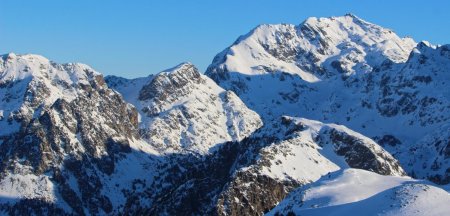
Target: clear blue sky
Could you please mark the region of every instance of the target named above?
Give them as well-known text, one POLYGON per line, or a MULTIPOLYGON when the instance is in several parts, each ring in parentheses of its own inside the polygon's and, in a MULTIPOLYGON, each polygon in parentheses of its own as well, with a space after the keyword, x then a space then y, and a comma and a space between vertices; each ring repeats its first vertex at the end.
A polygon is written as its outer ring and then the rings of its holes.
POLYGON ((156 1, 111 0, 107 1, 95 0, 0 0, 0 53, 31 53, 40 54, 57 62, 80 62, 88 64, 102 73, 133 77, 145 76, 173 66, 184 61, 194 62, 203 72, 216 54, 231 44, 238 36, 246 33, 257 25, 264 23, 286 23, 299 24, 306 18, 312 16, 320 17, 337 16, 350 12, 366 20, 394 30, 401 36, 412 36, 416 41, 427 40, 436 44, 450 43, 450 1, 446 0, 378 0, 374 1, 350 0, 230 0, 225 1, 213 0, 162 0, 156 1))

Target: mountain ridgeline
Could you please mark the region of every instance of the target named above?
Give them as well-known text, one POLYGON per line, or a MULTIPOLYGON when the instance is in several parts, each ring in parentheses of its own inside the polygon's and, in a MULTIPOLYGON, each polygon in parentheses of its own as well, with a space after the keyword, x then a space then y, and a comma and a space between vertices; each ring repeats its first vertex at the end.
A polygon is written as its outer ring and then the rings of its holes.
POLYGON ((392 31, 349 14, 341 17, 310 18, 298 25, 260 25, 215 56, 204 75, 192 63, 184 63, 148 77, 129 79, 113 76, 106 77, 84 64, 58 64, 38 55, 18 55, 10 53, 0 57, 0 214, 13 215, 291 215, 346 215, 357 212, 372 215, 449 215, 450 152, 450 45, 436 45, 398 36, 392 31))

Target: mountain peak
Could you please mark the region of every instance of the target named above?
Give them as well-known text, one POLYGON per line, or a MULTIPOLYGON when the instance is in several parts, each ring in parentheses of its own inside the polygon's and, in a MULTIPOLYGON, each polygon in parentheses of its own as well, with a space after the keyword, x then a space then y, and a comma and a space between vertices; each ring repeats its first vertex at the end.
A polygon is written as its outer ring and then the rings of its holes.
MULTIPOLYGON (((300 24, 299 26, 301 26, 305 24, 310 24, 314 25, 318 23, 319 22, 324 22, 329 24, 332 23, 346 23, 347 25, 351 23, 353 24, 360 25, 365 25, 369 26, 383 28, 379 26, 366 21, 359 17, 351 13, 348 13, 343 16, 320 17, 310 17, 300 24)), ((346 28, 342 29, 343 30, 346 28)))
POLYGON ((359 73, 368 73, 380 65, 386 60, 397 62, 405 62, 416 44, 411 38, 401 38, 390 30, 363 20, 352 14, 348 14, 344 16, 323 18, 310 17, 298 26, 288 24, 268 25, 261 25, 240 38, 228 48, 216 56, 206 73, 220 83, 219 78, 227 78, 226 72, 237 72, 249 75, 282 72, 299 75, 304 80, 308 82, 316 82, 337 75, 348 76, 359 73))
POLYGON ((343 16, 346 17, 351 18, 356 20, 361 21, 368 23, 368 22, 356 15, 352 13, 347 13, 343 16))
POLYGON ((38 78, 42 80, 56 81, 57 80, 64 81, 70 84, 82 83, 87 84, 88 81, 102 75, 86 64, 78 63, 62 63, 62 64, 51 61, 44 56, 33 54, 21 54, 9 53, 2 56, 0 60, 1 67, 3 74, 1 77, 3 81, 8 80, 20 80, 29 77, 38 78))
POLYGON ((155 78, 152 80, 170 80, 174 82, 189 82, 194 81, 194 82, 200 78, 200 73, 199 71, 192 63, 188 62, 184 62, 172 68, 167 69, 155 75, 155 78))
POLYGON ((13 59, 17 57, 15 53, 11 52, 6 54, 1 55, 2 57, 2 59, 13 59))
POLYGON ((127 101, 133 103, 141 115, 141 136, 159 151, 166 152, 189 151, 204 154, 211 150, 216 145, 228 141, 240 141, 262 125, 259 115, 250 110, 246 106, 234 93, 224 90, 206 76, 201 74, 195 66, 189 62, 185 62, 159 73, 148 79, 140 78, 132 80, 123 79, 118 82, 114 79, 111 87, 122 93, 127 101))
POLYGON ((185 62, 157 74, 154 77, 151 81, 142 88, 139 94, 139 100, 148 100, 154 98, 158 95, 162 94, 164 95, 169 92, 176 91, 181 91, 185 88, 189 88, 190 84, 194 84, 203 83, 204 80, 198 70, 193 64, 185 62))
POLYGON ((345 16, 356 18, 359 18, 357 16, 352 13, 346 13, 345 16))
POLYGON ((196 69, 194 65, 190 62, 182 62, 174 67, 166 69, 160 73, 177 73, 185 71, 191 69, 196 69))

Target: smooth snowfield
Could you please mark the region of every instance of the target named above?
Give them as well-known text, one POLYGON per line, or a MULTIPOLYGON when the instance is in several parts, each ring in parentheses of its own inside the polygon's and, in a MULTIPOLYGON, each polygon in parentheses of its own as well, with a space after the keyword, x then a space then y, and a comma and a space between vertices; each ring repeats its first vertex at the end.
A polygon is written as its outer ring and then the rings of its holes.
POLYGON ((448 215, 450 212, 450 194, 444 190, 434 186, 430 182, 414 180, 408 177, 384 176, 368 171, 356 169, 346 169, 323 177, 318 181, 308 186, 300 188, 293 192, 267 215, 276 215, 281 213, 285 215, 290 212, 300 215, 331 215, 335 216, 358 215, 403 215, 407 216, 414 215, 448 215))

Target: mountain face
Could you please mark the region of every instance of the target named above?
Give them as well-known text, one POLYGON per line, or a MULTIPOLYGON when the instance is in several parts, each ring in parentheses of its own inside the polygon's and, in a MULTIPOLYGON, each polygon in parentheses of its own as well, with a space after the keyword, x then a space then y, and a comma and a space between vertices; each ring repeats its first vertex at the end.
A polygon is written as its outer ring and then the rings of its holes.
MULTIPOLYGON (((448 148, 448 143, 442 144, 430 142, 426 145, 416 144, 430 133, 443 127, 450 119, 450 93, 447 87, 450 80, 448 46, 433 46, 426 42, 415 43, 412 39, 398 37, 391 31, 362 20, 352 15, 347 15, 342 17, 322 18, 310 18, 298 26, 288 25, 263 25, 256 28, 248 34, 239 38, 234 44, 216 56, 206 73, 224 88, 235 91, 240 98, 252 109, 259 113, 263 119, 269 120, 283 115, 296 116, 344 125, 373 139, 395 156, 410 175, 418 171, 419 159, 411 159, 405 152, 414 151, 414 155, 443 155, 442 149, 448 148), (430 145, 440 145, 440 148, 431 148, 430 145)), ((432 170, 432 160, 422 169, 428 169, 419 176, 441 184, 448 184, 448 164, 443 157, 436 162, 439 167, 432 170)))
POLYGON ((4 116, 1 122, 2 131, 0 151, 1 157, 1 178, 0 185, 2 197, 1 209, 11 214, 27 214, 29 210, 39 214, 60 214, 66 209, 71 209, 72 213, 83 214, 87 211, 94 214, 112 212, 113 208, 111 200, 104 193, 105 176, 111 176, 118 165, 117 161, 131 151, 131 140, 138 138, 138 113, 133 107, 123 101, 121 96, 108 88, 102 76, 87 66, 79 64, 56 64, 40 56, 30 55, 19 56, 10 54, 1 58, 1 109, 4 116))
POLYGON ((17 215, 290 215, 364 214, 409 215, 446 215, 448 196, 450 145, 450 91, 447 86, 450 79, 450 49, 448 45, 438 46, 399 37, 392 31, 367 22, 353 15, 340 17, 310 18, 299 25, 260 25, 216 56, 204 75, 190 63, 183 63, 165 71, 142 78, 130 79, 112 76, 105 77, 88 66, 81 64, 58 64, 38 55, 2 55, 0 60, 0 214, 17 215))
POLYGON ((202 154, 207 152, 216 145, 230 141, 239 141, 248 136, 255 130, 262 126, 262 122, 258 114, 251 110, 231 91, 225 91, 207 77, 203 75, 190 63, 184 63, 149 78, 141 78, 147 81, 136 84, 137 80, 125 80, 112 77, 106 78, 109 85, 124 95, 125 99, 137 108, 141 117, 140 130, 141 136, 153 146, 161 151, 170 152, 189 151, 202 154))

